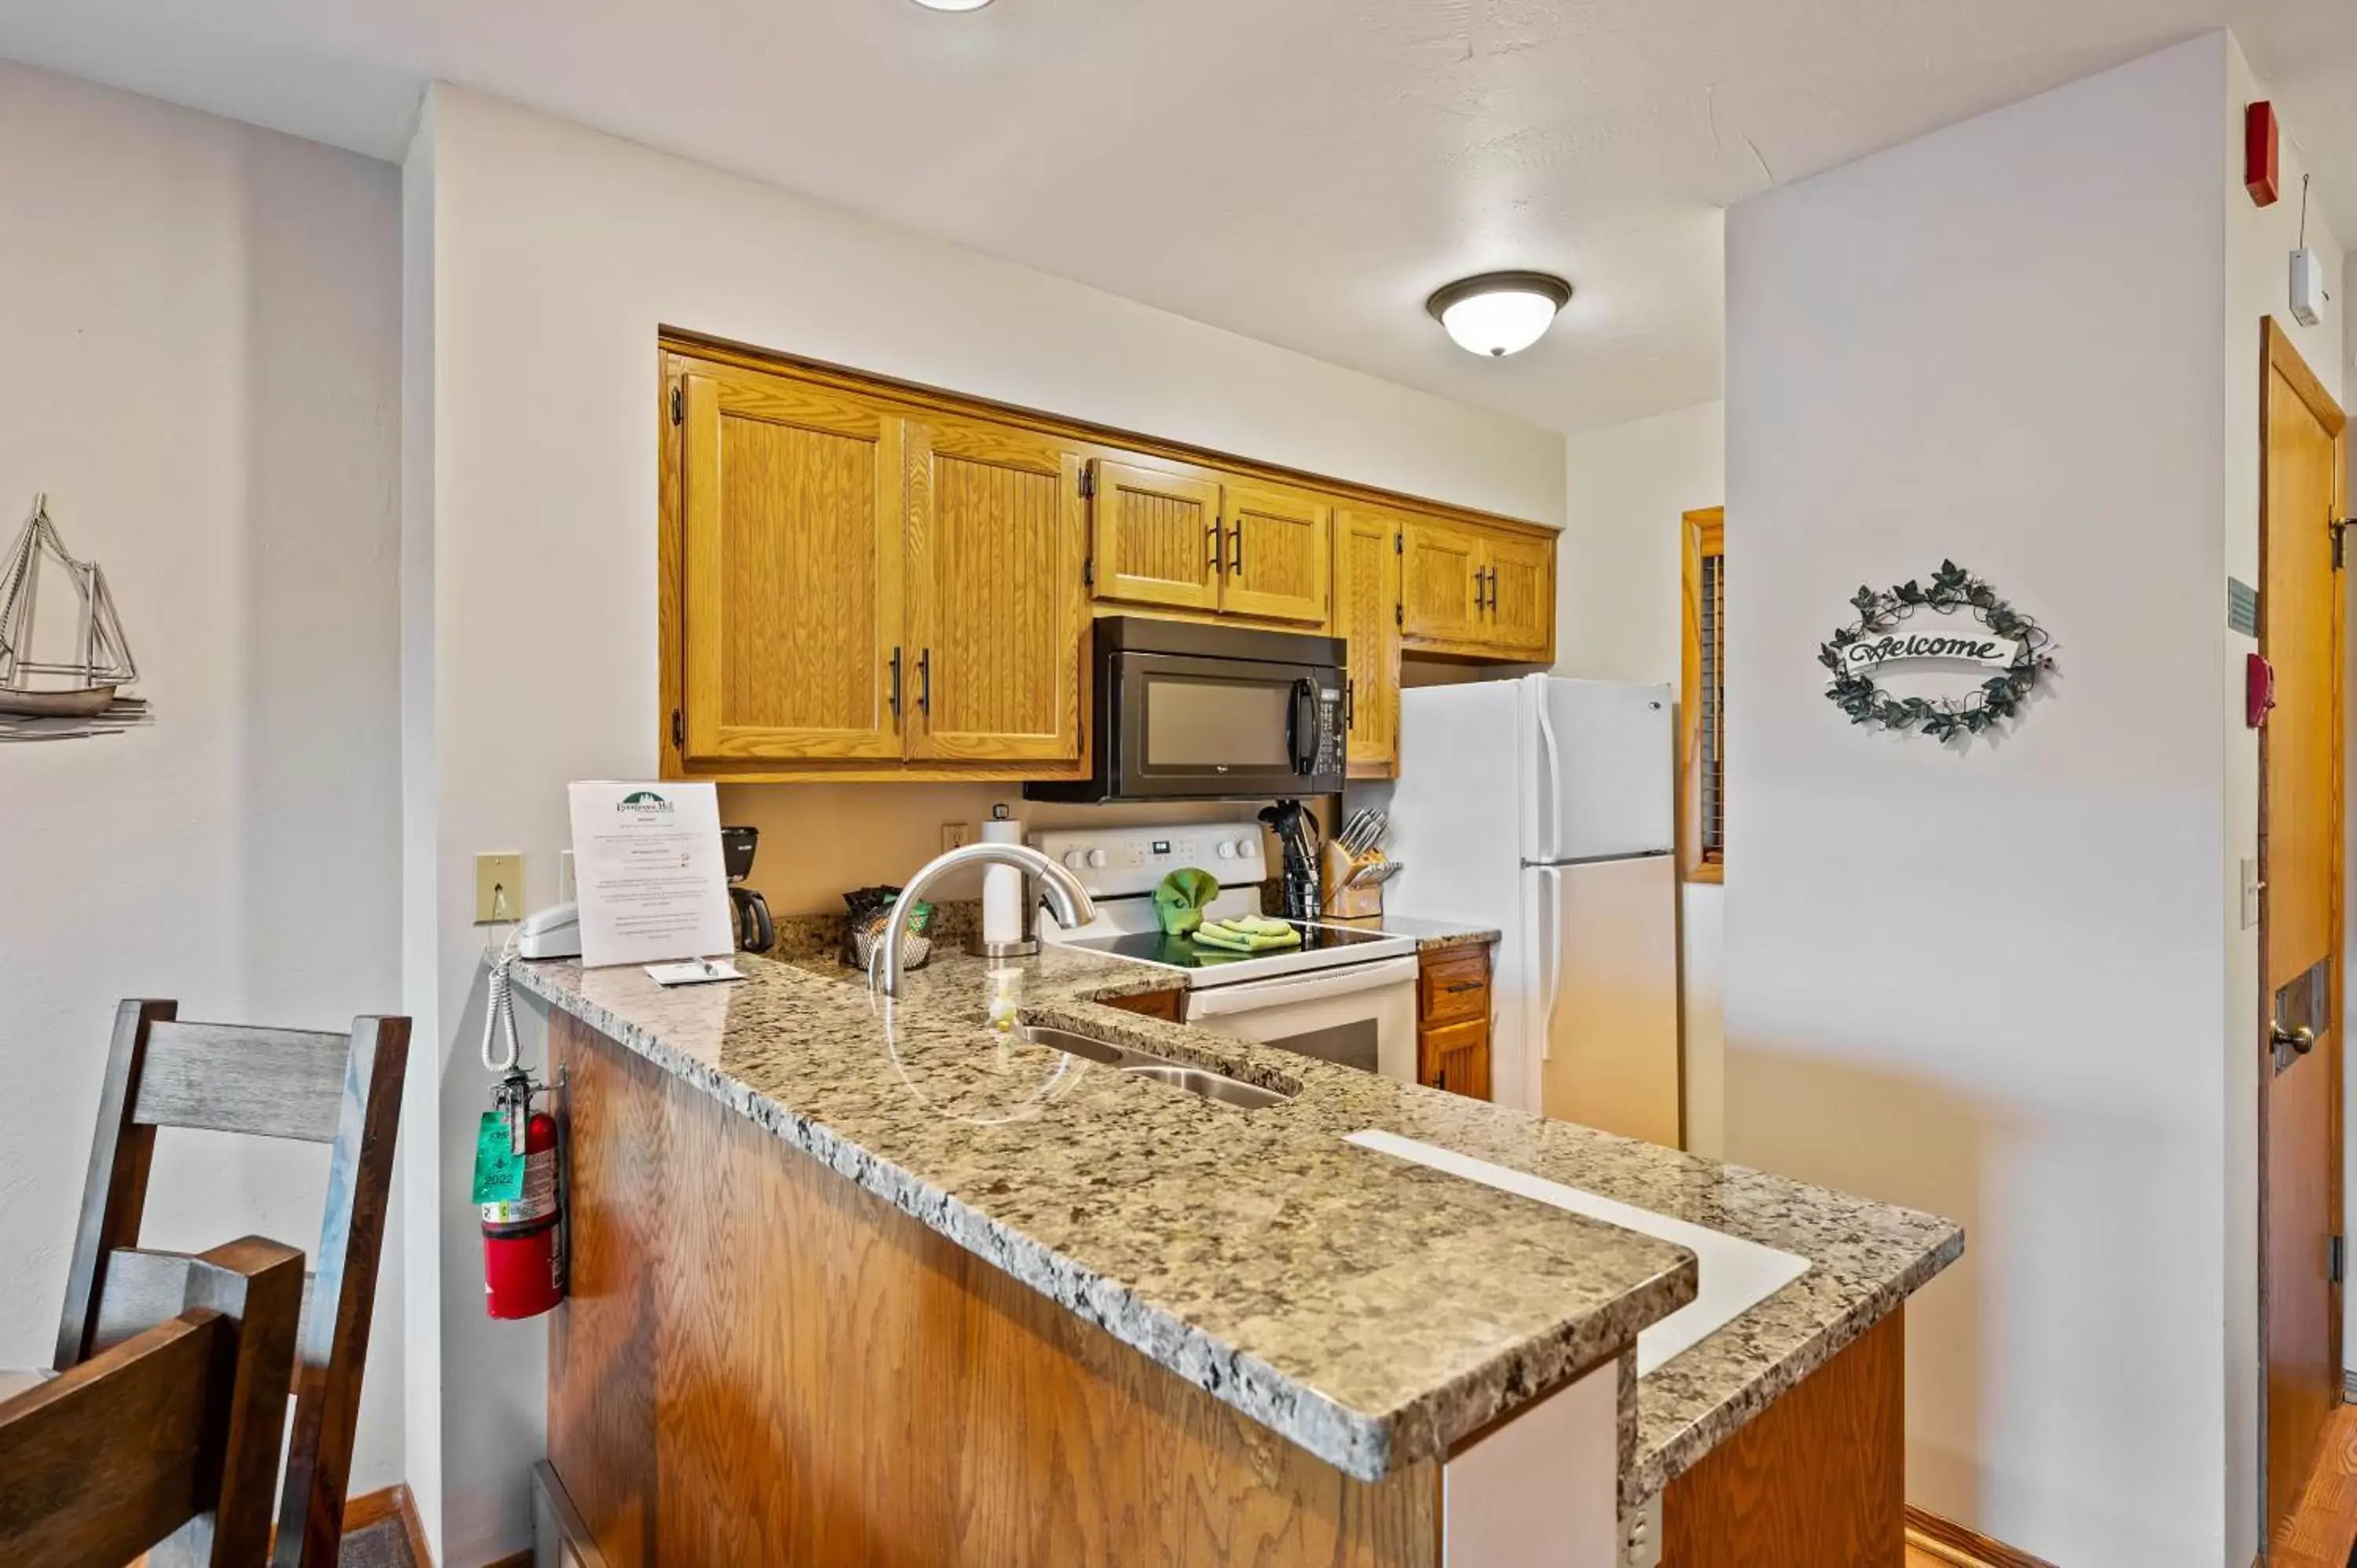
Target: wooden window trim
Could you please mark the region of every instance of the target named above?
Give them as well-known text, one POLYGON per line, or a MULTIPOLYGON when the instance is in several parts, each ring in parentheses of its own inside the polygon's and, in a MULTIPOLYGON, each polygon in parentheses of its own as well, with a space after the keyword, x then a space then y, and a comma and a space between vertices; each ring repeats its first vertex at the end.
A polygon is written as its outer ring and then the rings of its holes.
MULTIPOLYGON (((1681 521, 1683 633, 1682 678, 1680 689, 1679 851, 1683 876, 1689 882, 1723 883, 1724 850, 1703 848, 1699 777, 1702 761, 1704 704, 1695 699, 1702 683, 1703 595, 1704 562, 1706 557, 1723 559, 1724 508, 1709 508, 1684 513, 1681 521)), ((1719 627, 1720 658, 1724 660, 1724 626, 1719 627)))

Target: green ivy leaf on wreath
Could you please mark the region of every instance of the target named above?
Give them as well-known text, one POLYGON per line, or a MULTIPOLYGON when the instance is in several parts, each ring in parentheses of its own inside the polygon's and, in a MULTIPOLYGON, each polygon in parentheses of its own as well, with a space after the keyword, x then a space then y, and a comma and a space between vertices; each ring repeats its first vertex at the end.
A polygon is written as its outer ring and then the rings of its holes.
POLYGON ((1819 650, 1819 662, 1833 673, 1825 695, 1857 725, 1878 724, 1887 730, 1912 730, 1943 742, 1978 734, 2019 714, 2041 676, 2053 671, 2050 634, 1997 596, 1992 586, 1944 558, 1926 586, 1915 578, 1879 592, 1862 585, 1849 601, 1859 613, 1855 624, 1838 628, 1819 650), (1889 633, 1924 607, 1943 614, 1969 611, 1996 636, 2023 645, 2015 664, 1960 698, 1897 697, 1884 693, 1870 675, 1848 672, 1843 652, 1866 638, 1889 633))

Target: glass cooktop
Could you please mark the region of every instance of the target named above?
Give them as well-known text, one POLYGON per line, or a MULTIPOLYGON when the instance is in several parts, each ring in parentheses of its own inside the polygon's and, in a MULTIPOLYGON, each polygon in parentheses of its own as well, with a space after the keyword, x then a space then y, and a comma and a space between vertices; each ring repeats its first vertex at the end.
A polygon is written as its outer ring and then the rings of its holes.
POLYGON ((1186 936, 1174 937, 1156 931, 1075 939, 1067 946, 1179 969, 1204 969, 1253 959, 1278 959, 1305 952, 1328 951, 1395 940, 1377 931, 1298 922, 1287 922, 1303 936, 1302 944, 1249 952, 1198 944, 1186 936))

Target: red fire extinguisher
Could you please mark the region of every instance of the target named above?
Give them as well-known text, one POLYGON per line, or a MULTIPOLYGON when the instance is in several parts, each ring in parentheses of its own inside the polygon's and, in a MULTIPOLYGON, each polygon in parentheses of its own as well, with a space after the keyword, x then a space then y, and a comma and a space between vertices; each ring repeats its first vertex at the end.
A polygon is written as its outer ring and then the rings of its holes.
POLYGON ((549 1311, 564 1297, 565 1285, 562 1225, 564 1218, 558 1122, 548 1112, 531 1109, 532 1097, 538 1089, 520 1069, 511 1068, 494 1093, 494 1113, 504 1122, 523 1166, 519 1196, 480 1203, 487 1311, 493 1319, 523 1319, 549 1311))

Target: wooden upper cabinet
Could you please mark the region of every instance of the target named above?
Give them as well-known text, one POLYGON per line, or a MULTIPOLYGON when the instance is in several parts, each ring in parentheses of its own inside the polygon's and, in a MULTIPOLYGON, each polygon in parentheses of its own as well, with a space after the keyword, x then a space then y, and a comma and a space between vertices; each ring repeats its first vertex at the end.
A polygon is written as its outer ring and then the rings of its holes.
POLYGON ((1026 432, 963 421, 910 421, 905 438, 908 596, 906 717, 909 757, 950 760, 1076 760, 1081 755, 1080 675, 1086 612, 1082 571, 1086 546, 1081 481, 1084 456, 1075 446, 1026 432))
POLYGON ((1208 611, 1218 609, 1227 562, 1220 525, 1220 484, 1207 478, 1100 458, 1093 464, 1092 538, 1096 598, 1129 604, 1208 611))
POLYGON ((781 377, 716 366, 683 377, 681 398, 683 754, 692 761, 899 757, 903 748, 894 709, 894 654, 902 613, 901 420, 866 401, 781 377))
POLYGON ((1546 661, 1552 658, 1555 601, 1554 579, 1555 540, 1499 532, 1487 538, 1484 555, 1488 607, 1480 630, 1481 639, 1503 653, 1526 655, 1532 661, 1546 661))
POLYGON ((1381 512, 1345 508, 1337 510, 1333 524, 1334 553, 1333 634, 1348 640, 1348 761, 1352 773, 1384 775, 1396 768, 1399 702, 1399 654, 1400 519, 1381 512))
POLYGON ((1231 482, 1223 487, 1222 524, 1225 530, 1226 576, 1220 605, 1224 613, 1323 625, 1328 619, 1330 569, 1330 507, 1320 499, 1298 490, 1231 482))
POLYGON ((1480 537, 1466 528, 1413 517, 1403 524, 1402 596, 1406 638, 1455 644, 1475 640, 1482 543, 1480 537))

